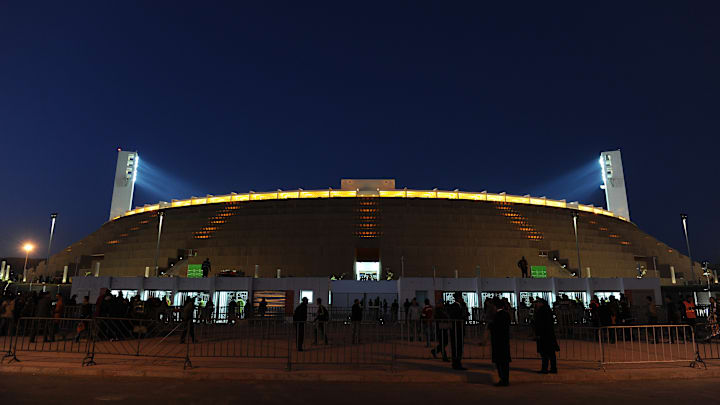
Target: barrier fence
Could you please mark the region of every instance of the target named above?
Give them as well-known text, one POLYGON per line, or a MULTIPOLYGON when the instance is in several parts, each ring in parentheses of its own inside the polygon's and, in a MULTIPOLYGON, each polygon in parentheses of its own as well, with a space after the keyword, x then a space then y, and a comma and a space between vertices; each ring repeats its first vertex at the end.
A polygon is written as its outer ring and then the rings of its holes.
POLYGON ((695 340, 694 329, 687 325, 643 325, 641 326, 616 326, 600 328, 598 338, 601 351, 601 365, 620 364, 648 363, 690 362, 692 366, 697 361, 702 362, 695 340))
MULTIPOLYGON (((276 318, 239 320, 233 323, 179 322, 170 320, 98 317, 94 318, 21 318, 14 326, 13 332, 0 337, 0 346, 5 358, 18 361, 17 352, 48 352, 83 354, 82 365, 95 365, 96 355, 106 355, 182 359, 185 367, 192 367, 191 358, 277 359, 286 362, 288 369, 303 364, 380 365, 394 369, 399 359, 451 358, 453 345, 463 347, 463 359, 489 360, 493 357, 489 331, 485 323, 446 320, 394 322, 332 320, 324 322, 291 322, 276 318)), ((557 325, 555 331, 559 349, 557 360, 595 362, 601 367, 617 364, 687 362, 693 365, 704 358, 720 358, 718 340, 696 343, 694 328, 687 325, 653 325, 594 327, 557 325)), ((511 325, 510 330, 511 357, 515 359, 539 359, 534 331, 530 325, 511 325)))

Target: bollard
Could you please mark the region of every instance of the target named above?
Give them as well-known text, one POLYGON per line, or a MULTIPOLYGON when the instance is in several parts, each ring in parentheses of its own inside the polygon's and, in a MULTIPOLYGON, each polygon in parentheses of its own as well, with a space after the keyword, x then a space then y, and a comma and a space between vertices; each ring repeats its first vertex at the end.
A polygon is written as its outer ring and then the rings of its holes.
POLYGON ((100 262, 96 262, 95 265, 95 277, 99 277, 100 271, 100 262))
POLYGON ((149 276, 150 268, 151 267, 147 266, 145 268, 145 278, 148 278, 149 276))
POLYGON ((63 269, 63 273, 62 282, 63 284, 67 283, 67 279, 68 267, 66 264, 63 269))

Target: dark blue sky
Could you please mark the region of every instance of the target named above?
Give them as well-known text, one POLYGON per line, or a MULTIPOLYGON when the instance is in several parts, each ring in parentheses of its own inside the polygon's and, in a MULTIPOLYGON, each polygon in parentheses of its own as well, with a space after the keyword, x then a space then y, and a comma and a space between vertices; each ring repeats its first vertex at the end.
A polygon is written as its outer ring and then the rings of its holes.
POLYGON ((720 260, 717 164, 720 80, 720 7, 717 2, 625 2, 614 5, 572 3, 550 9, 537 2, 490 5, 479 2, 327 2, 169 2, 27 1, 0 3, 0 147, 3 157, 0 229, 0 255, 19 255, 21 241, 34 240, 45 250, 50 212, 60 212, 55 251, 97 229, 108 217, 117 146, 140 151, 143 178, 163 179, 155 190, 141 183, 136 191, 136 205, 185 196, 261 190, 338 187, 340 177, 391 177, 409 188, 441 188, 542 195, 600 205, 604 203, 597 160, 600 150, 622 148, 632 218, 642 229, 685 252, 679 213, 688 212, 694 257, 720 260))

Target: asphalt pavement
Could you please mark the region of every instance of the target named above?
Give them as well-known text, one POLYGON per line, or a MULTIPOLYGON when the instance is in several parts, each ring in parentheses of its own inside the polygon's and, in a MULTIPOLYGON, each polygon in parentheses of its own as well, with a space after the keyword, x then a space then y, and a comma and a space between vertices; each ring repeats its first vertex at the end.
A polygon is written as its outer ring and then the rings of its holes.
POLYGON ((668 380, 569 384, 565 383, 517 383, 505 388, 484 384, 343 383, 301 382, 255 382, 245 383, 235 380, 201 380, 150 378, 111 378, 88 376, 44 376, 0 374, 0 399, 6 404, 93 404, 119 403, 188 404, 218 405, 223 404, 321 404, 372 405, 390 403, 446 404, 458 401, 471 401, 475 403, 562 404, 609 404, 628 403, 657 405, 684 403, 718 403, 720 399, 720 379, 668 380))

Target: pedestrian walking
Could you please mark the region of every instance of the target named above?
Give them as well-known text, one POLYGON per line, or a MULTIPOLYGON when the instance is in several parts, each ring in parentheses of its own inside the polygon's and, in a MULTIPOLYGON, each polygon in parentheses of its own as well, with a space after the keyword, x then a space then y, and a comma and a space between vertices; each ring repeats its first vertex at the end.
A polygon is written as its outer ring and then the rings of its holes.
POLYGON ((307 321, 307 311, 308 299, 307 297, 303 297, 300 304, 296 308, 293 315, 293 321, 296 327, 296 335, 297 349, 299 352, 303 351, 304 335, 305 329, 305 325, 307 321))
POLYGON ((547 303, 544 299, 541 298, 536 300, 536 305, 534 317, 534 325, 537 348, 537 352, 541 355, 542 361, 542 367, 539 373, 544 374, 550 373, 557 374, 557 366, 556 353, 559 349, 554 330, 554 320, 552 311, 547 303))
POLYGON ((496 299, 495 303, 497 310, 493 320, 490 325, 492 350, 492 360, 495 364, 498 372, 499 382, 494 385, 500 387, 509 386, 509 374, 511 358, 510 351, 510 316, 500 300, 496 299))

